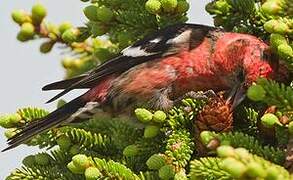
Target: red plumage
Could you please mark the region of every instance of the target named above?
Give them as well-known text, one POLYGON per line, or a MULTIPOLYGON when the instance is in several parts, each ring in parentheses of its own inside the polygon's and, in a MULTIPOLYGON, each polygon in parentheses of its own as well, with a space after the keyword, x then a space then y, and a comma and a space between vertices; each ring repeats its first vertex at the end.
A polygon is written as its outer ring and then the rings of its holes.
MULTIPOLYGON (((263 53, 267 53, 268 47, 265 43, 253 36, 242 34, 217 32, 213 35, 217 38, 212 40, 210 37, 205 37, 201 44, 194 49, 181 51, 175 55, 157 59, 143 64, 138 65, 112 79, 112 87, 102 91, 103 95, 107 96, 106 90, 110 90, 107 92, 115 91, 119 92, 119 96, 125 96, 124 99, 132 96, 142 101, 149 101, 155 96, 158 91, 167 87, 172 86, 167 94, 170 99, 175 99, 190 91, 203 91, 211 89, 216 91, 223 90, 230 90, 238 82, 237 75, 241 70, 245 74, 244 81, 248 85, 255 81, 260 77, 268 77, 272 75, 273 70, 271 64, 263 57, 263 53)), ((90 94, 96 94, 97 97, 100 96, 96 87, 89 91, 90 94)), ((97 87, 104 83, 109 83, 108 80, 100 83, 97 87)), ((87 100, 96 100, 96 97, 93 97, 87 100)))
POLYGON ((245 88, 260 77, 269 77, 273 75, 274 64, 279 63, 271 58, 269 47, 262 41, 254 36, 242 34, 225 32, 219 29, 202 25, 188 24, 177 24, 158 31, 137 42, 133 45, 123 50, 120 55, 99 66, 87 74, 71 79, 50 84, 44 87, 43 90, 64 89, 61 93, 54 97, 49 102, 53 101, 73 89, 80 88, 89 88, 89 91, 53 112, 36 123, 30 124, 14 137, 8 140, 9 146, 6 150, 17 146, 35 135, 65 122, 72 122, 78 120, 89 118, 101 109, 106 110, 112 113, 118 113, 123 110, 128 109, 132 110, 132 106, 143 103, 148 105, 153 108, 166 109, 171 108, 175 100, 190 91, 203 91, 211 89, 215 91, 227 90, 238 89, 234 97, 241 99, 245 88))

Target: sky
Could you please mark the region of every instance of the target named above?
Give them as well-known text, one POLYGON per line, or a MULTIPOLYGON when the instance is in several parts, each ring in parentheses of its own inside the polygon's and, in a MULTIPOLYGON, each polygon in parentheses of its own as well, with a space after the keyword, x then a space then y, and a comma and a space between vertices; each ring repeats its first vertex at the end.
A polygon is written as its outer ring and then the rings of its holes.
MULTIPOLYGON (((45 104, 46 100, 53 96, 57 92, 42 92, 41 87, 51 82, 62 79, 64 75, 61 65, 61 53, 58 48, 54 48, 52 52, 46 55, 39 53, 39 46, 42 41, 39 40, 22 43, 16 40, 16 35, 20 28, 11 19, 10 15, 12 10, 17 9, 22 9, 29 11, 34 4, 38 2, 46 6, 48 11, 47 20, 54 23, 60 23, 64 21, 71 21, 75 26, 82 25, 86 20, 82 12, 83 7, 87 5, 79 0, 64 0, 60 1, 54 0, 11 0, 3 1, 0 2, 0 37, 1 41, 0 46, 0 108, 0 114, 11 113, 15 112, 18 108, 27 107, 37 107, 44 108, 48 110, 53 110, 57 104, 45 104)), ((5 179, 13 169, 21 166, 22 159, 28 155, 43 151, 36 148, 23 145, 4 153, 0 153, 0 179, 5 179)), ((204 11, 204 5, 210 0, 191 0, 191 7, 189 11, 189 22, 200 24, 212 25, 212 18, 204 11)), ((4 136, 4 129, 0 128, 0 149, 6 148, 6 140, 4 136)), ((81 92, 74 92, 64 99, 70 99, 81 92)))

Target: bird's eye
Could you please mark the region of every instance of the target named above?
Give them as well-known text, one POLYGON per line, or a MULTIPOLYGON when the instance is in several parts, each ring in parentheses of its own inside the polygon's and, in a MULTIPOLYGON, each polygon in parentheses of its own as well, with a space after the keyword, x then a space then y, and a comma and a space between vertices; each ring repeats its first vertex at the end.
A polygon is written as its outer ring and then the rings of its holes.
POLYGON ((261 75, 263 73, 265 69, 263 68, 265 67, 260 67, 259 71, 261 75))
POLYGON ((272 52, 270 48, 268 48, 264 50, 261 54, 261 59, 264 61, 268 62, 271 66, 273 69, 277 69, 279 65, 279 63, 278 56, 274 53, 272 52))

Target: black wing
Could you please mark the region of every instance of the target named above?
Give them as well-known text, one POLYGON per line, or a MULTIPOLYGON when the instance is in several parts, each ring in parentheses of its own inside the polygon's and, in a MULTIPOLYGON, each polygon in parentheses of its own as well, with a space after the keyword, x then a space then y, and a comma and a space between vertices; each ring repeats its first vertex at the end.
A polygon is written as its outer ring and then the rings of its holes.
POLYGON ((92 70, 89 74, 78 77, 72 80, 61 81, 47 85, 42 89, 46 90, 59 89, 64 88, 64 90, 48 101, 48 103, 53 101, 57 99, 70 91, 74 89, 83 88, 89 88, 92 86, 97 84, 103 78, 109 75, 117 73, 122 73, 135 66, 142 63, 159 58, 175 54, 179 52, 180 50, 185 49, 193 48, 200 44, 204 38, 210 31, 216 29, 213 27, 203 25, 191 24, 176 24, 162 29, 138 41, 132 45, 121 51, 121 54, 117 57, 105 62, 103 64, 92 70))

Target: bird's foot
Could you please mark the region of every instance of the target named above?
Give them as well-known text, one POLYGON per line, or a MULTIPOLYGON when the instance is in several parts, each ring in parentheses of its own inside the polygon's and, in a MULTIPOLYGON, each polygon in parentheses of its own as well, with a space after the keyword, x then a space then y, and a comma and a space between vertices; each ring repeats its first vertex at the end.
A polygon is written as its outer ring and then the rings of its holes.
POLYGON ((199 92, 192 91, 188 92, 182 96, 178 98, 175 101, 174 99, 174 104, 176 105, 181 103, 183 99, 190 98, 196 99, 199 100, 207 100, 211 98, 217 97, 217 94, 212 90, 208 90, 206 91, 197 91, 199 92))

